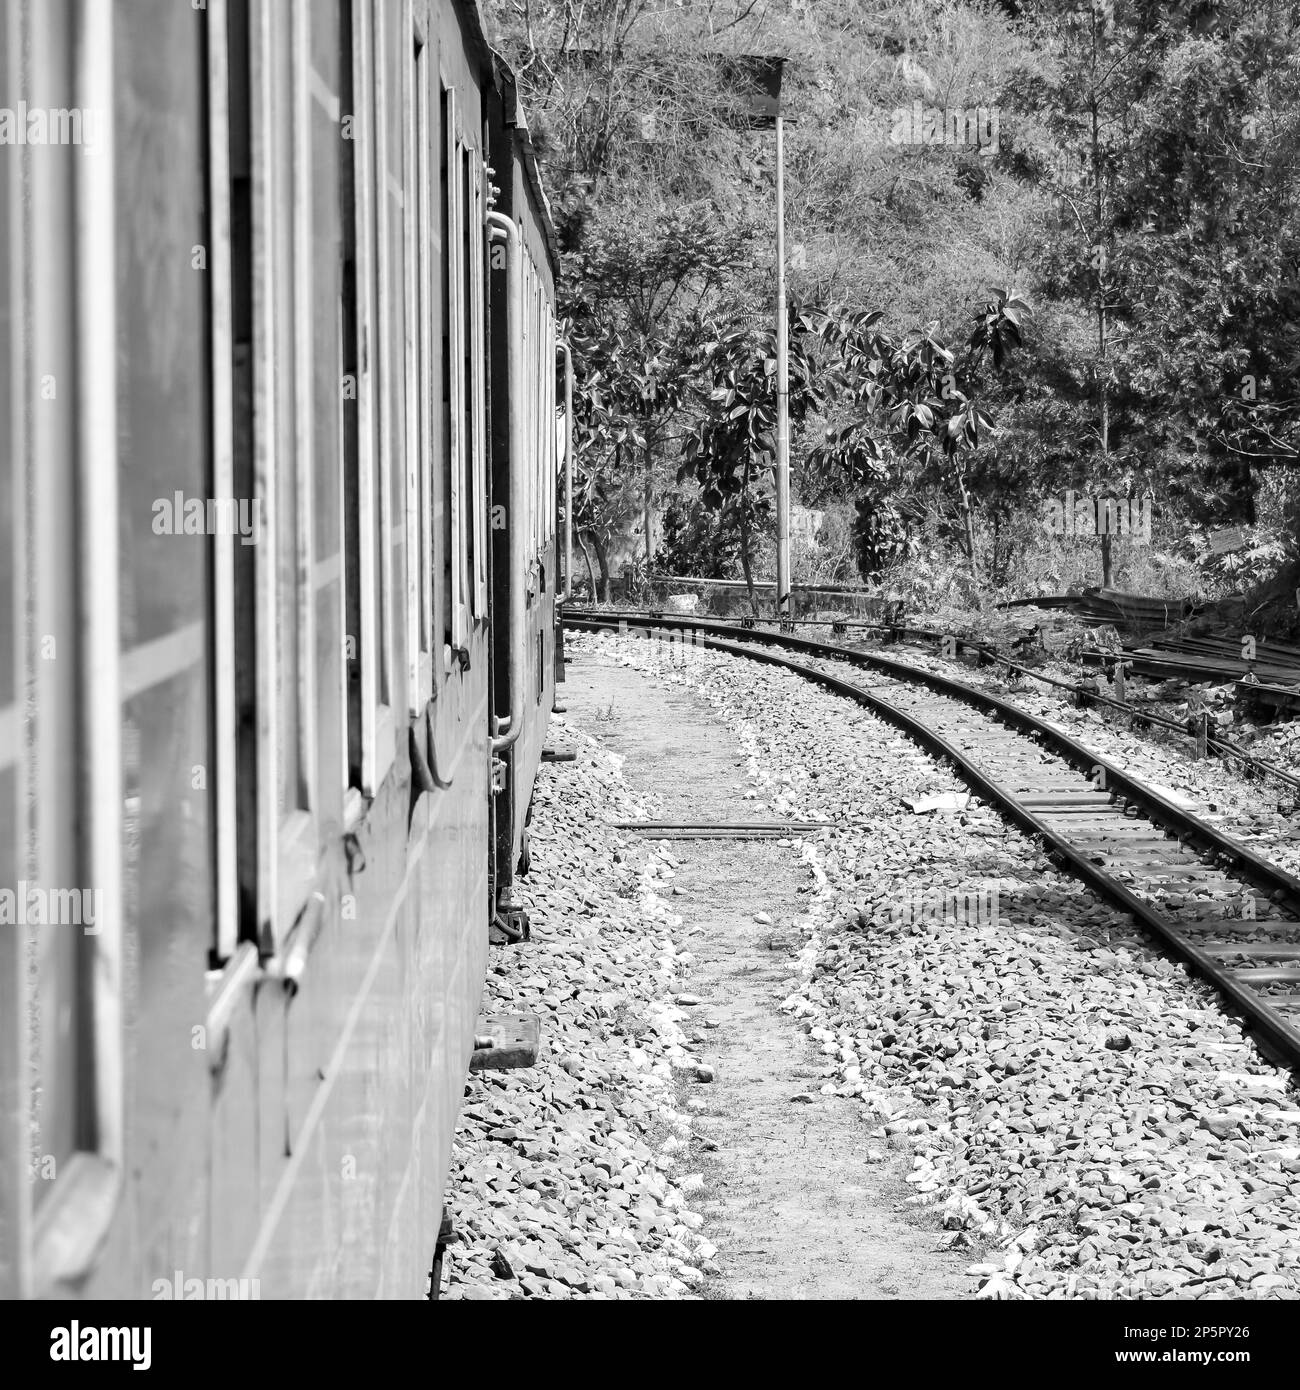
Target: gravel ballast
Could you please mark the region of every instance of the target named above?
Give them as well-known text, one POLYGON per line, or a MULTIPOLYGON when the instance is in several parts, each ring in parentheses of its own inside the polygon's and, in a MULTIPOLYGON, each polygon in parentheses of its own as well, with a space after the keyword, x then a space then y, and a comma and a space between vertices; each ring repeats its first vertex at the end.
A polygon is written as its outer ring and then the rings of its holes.
POLYGON ((690 1123, 677 1108, 674 1071, 690 1072, 698 1062, 683 1043, 683 1009, 673 1002, 692 957, 677 935, 682 919, 670 909, 672 858, 667 846, 631 844, 607 823, 648 814, 622 785, 617 758, 556 718, 550 742, 577 751, 577 761, 541 767, 532 820, 532 868, 519 885, 531 918, 531 941, 491 952, 482 1012, 537 1014, 542 1019, 542 1055, 533 1069, 473 1074, 462 1110, 448 1200, 458 1237, 450 1248, 444 1298, 683 1298, 704 1282, 714 1248, 700 1233, 704 1218, 689 1208, 690 1194, 701 1182, 681 1160, 689 1151, 690 1123))
POLYGON ((783 1007, 823 1048, 822 1092, 863 1107, 869 1119, 863 1142, 911 1149, 913 1205, 931 1212, 946 1241, 970 1250, 977 1296, 1020 1298, 1295 1298, 1300 1289, 1300 1117, 1286 1073, 1266 1061, 1206 989, 1160 953, 1125 919, 1056 871, 994 812, 972 801, 964 812, 912 815, 899 804, 900 795, 961 791, 960 783, 882 721, 790 674, 721 654, 606 638, 581 638, 660 679, 685 684, 710 702, 747 757, 753 815, 854 822, 793 843, 809 874, 808 910, 798 922, 804 944, 793 964, 783 1007))

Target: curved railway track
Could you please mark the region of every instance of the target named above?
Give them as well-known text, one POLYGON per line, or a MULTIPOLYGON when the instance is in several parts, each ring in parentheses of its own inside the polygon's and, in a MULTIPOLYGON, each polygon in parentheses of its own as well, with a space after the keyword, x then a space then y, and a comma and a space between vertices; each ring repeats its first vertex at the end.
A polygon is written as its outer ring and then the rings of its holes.
POLYGON ((1053 861, 1141 923, 1243 1016, 1263 1046, 1290 1067, 1300 1067, 1300 880, 1045 721, 990 692, 877 653, 857 652, 808 638, 695 619, 633 613, 569 610, 563 621, 572 630, 596 632, 628 627, 691 632, 695 644, 785 668, 862 705, 901 728, 938 758, 950 761, 976 794, 999 809, 1027 835, 1040 840, 1053 861))

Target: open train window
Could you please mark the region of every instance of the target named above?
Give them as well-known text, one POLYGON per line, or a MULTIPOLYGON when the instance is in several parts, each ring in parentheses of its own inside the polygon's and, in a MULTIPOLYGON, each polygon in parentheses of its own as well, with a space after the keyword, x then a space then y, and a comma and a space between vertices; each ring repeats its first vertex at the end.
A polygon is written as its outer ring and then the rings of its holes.
POLYGON ((544 502, 545 450, 543 446, 543 422, 545 403, 546 351, 544 321, 544 293, 540 272, 534 271, 534 353, 529 372, 535 382, 532 427, 532 446, 534 489, 534 554, 540 557, 545 529, 544 502))
POLYGON ((530 570, 535 547, 536 508, 534 503, 535 483, 535 457, 533 427, 535 379, 533 364, 535 337, 534 315, 535 311, 534 269, 526 243, 522 253, 523 343, 524 383, 520 405, 522 417, 521 436, 524 442, 526 456, 518 461, 512 460, 512 467, 517 466, 525 470, 525 497, 527 512, 528 553, 530 570))
POLYGON ((532 347, 528 372, 533 383, 530 428, 533 503, 532 518, 533 558, 538 567, 538 586, 542 588, 541 554, 546 533, 546 461, 548 454, 545 444, 547 404, 547 341, 545 317, 546 310, 544 284, 540 272, 534 266, 532 284, 532 347))
POLYGON ((445 639, 450 652, 467 654, 470 622, 470 585, 468 528, 471 511, 472 470, 468 473, 466 357, 468 352, 465 297, 466 273, 464 170, 466 151, 459 134, 459 112, 454 89, 443 89, 440 185, 442 216, 443 395, 442 399, 444 491, 447 503, 444 544, 447 609, 445 639))
POLYGON ((408 601, 407 605, 407 652, 410 713, 418 714, 433 694, 433 503, 432 332, 432 266, 429 161, 431 135, 429 115, 429 69, 426 45, 417 33, 409 72, 413 98, 407 103, 406 201, 407 301, 414 316, 414 332, 408 335, 407 487, 406 492, 408 601))
MULTIPOLYGON (((548 308, 549 336, 548 375, 550 398, 546 435, 550 460, 549 468, 550 490, 550 500, 548 512, 548 524, 552 538, 556 537, 558 530, 558 503, 559 475, 563 460, 563 451, 558 430, 562 409, 558 391, 556 368, 559 346, 558 325, 553 303, 548 308)), ((556 572, 558 582, 559 566, 557 559, 556 572)))
MULTIPOLYGON (((374 6, 346 0, 342 16, 345 58, 342 75, 341 110, 351 121, 352 138, 341 141, 343 277, 345 571, 346 597, 344 646, 348 680, 348 759, 350 784, 363 796, 374 797, 392 765, 396 750, 388 665, 387 619, 391 609, 391 587, 382 527, 386 476, 379 365, 382 348, 378 306, 379 268, 378 201, 387 195, 377 167, 376 134, 379 120, 374 79, 374 6)), ((358 809, 353 797, 350 816, 358 809)))
POLYGON ((524 340, 525 386, 523 406, 524 420, 523 437, 525 441, 526 457, 520 464, 527 469, 526 493, 528 512, 529 555, 530 567, 535 550, 536 530, 536 508, 534 499, 536 484, 536 458, 534 444, 535 381, 534 364, 536 330, 535 325, 536 293, 532 259, 526 248, 523 259, 524 301, 524 340))
POLYGON ((304 146, 308 93, 295 42, 302 19, 298 6, 259 6, 266 42, 253 43, 254 279, 253 332, 254 421, 253 460, 256 474, 267 481, 267 544, 257 548, 262 592, 258 613, 275 612, 274 632, 264 623, 259 634, 259 657, 264 663, 261 775, 274 787, 273 887, 258 902, 269 947, 276 944, 276 928, 287 928, 305 899, 318 856, 312 814, 314 803, 315 613, 308 586, 313 567, 312 518, 312 404, 309 392, 311 337, 308 310, 312 268, 308 190, 310 150, 304 146), (273 699, 274 717, 264 717, 273 699))
POLYGON ((465 213, 463 257, 465 278, 466 350, 465 380, 467 385, 466 412, 467 456, 465 462, 466 485, 471 502, 465 521, 469 591, 466 598, 476 618, 487 617, 486 421, 485 340, 484 317, 484 219, 482 162, 475 150, 465 149, 463 194, 465 213))
MULTIPOLYGON (((108 1228, 124 1173, 122 996, 123 944, 122 851, 128 823, 122 795, 117 362, 119 358, 113 159, 52 146, 35 157, 9 148, 0 159, 0 876, 6 911, 0 934, 0 1149, 6 1160, 0 1182, 0 1291, 9 1296, 47 1292, 59 1280, 84 1277, 108 1228)), ((112 9, 97 6, 63 19, 38 3, 0 7, 0 89, 24 100, 35 92, 61 108, 108 112, 114 108, 112 9)))
MULTIPOLYGON (((0 887, 15 891, 25 875, 28 832, 25 717, 20 694, 27 689, 24 516, 26 448, 23 435, 27 411, 15 407, 25 395, 22 332, 23 164, 10 153, 0 164, 0 887)), ((29 1124, 29 1108, 37 1102, 36 1088, 23 1076, 31 1064, 31 1017, 35 1007, 29 988, 35 945, 26 931, 9 926, 0 932, 0 1082, 7 1100, 0 1109, 0 1152, 9 1157, 0 1178, 0 1283, 0 1297, 11 1299, 30 1295, 30 1210, 34 1195, 27 1175, 29 1162, 39 1158, 39 1146, 29 1124)), ((23 49, 19 31, 21 6, 9 5, 0 10, 0 91, 20 92, 18 65, 23 49)))
POLYGON ((543 541, 548 548, 555 535, 557 463, 556 442, 556 382, 555 365, 557 353, 555 316, 551 304, 544 298, 543 359, 539 365, 539 375, 543 383, 544 407, 540 424, 540 449, 544 470, 543 541))
POLYGON ((337 298, 312 293, 321 266, 332 264, 331 218, 340 197, 330 160, 316 157, 337 144, 338 98, 312 66, 308 7, 231 1, 213 6, 208 49, 208 93, 213 415, 213 497, 245 498, 256 511, 258 543, 245 546, 219 535, 213 543, 214 737, 217 765, 217 926, 213 963, 229 960, 240 937, 256 939, 263 954, 273 950, 306 901, 318 856, 321 811, 336 813, 352 758, 347 719, 352 671, 344 635, 357 597, 342 527, 345 491, 360 482, 360 467, 349 477, 347 417, 338 408, 341 324, 349 311, 337 298))

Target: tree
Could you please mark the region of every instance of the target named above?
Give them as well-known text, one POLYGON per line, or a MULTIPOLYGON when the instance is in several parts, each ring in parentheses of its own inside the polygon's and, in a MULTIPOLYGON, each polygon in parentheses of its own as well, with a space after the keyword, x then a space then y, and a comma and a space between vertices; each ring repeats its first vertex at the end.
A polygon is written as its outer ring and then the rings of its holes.
POLYGON ((838 356, 835 385, 854 411, 849 424, 831 431, 810 457, 810 466, 847 477, 858 492, 867 550, 877 561, 907 533, 898 502, 905 485, 922 483, 927 470, 955 496, 963 523, 964 545, 974 584, 979 587, 973 501, 967 478, 967 459, 993 432, 993 422, 973 394, 987 365, 1001 373, 1012 351, 1022 346, 1022 325, 1030 307, 1016 292, 995 287, 992 298, 979 307, 961 360, 929 329, 898 341, 880 330, 881 310, 848 312, 832 309, 819 316, 819 334, 838 356))
POLYGON ((678 413, 698 395, 694 372, 707 331, 704 316, 716 301, 721 285, 745 256, 746 233, 717 219, 700 219, 684 209, 660 212, 634 224, 597 222, 584 249, 566 258, 572 270, 571 286, 562 293, 562 305, 567 309, 576 380, 582 384, 574 412, 585 422, 578 449, 592 504, 621 503, 590 528, 601 556, 615 524, 625 525, 634 513, 627 507, 629 466, 634 456, 641 462, 641 504, 647 573, 651 562, 656 469, 678 413))
MULTIPOLYGON (((753 539, 770 514, 775 468, 777 413, 777 359, 775 333, 741 328, 720 331, 714 328, 702 346, 699 364, 712 383, 708 411, 684 440, 678 483, 691 479, 699 486, 702 507, 716 515, 721 531, 734 537, 752 611, 758 615, 753 576, 753 539)), ((794 310, 791 315, 788 358, 789 418, 793 427, 822 404, 814 363, 804 348, 812 320, 794 310)))
MULTIPOLYGON (((1052 59, 1052 69, 1021 73, 1008 84, 1007 98, 1037 113, 1054 149, 1018 151, 1021 167, 1055 198, 1059 216, 1048 220, 1041 294, 1093 316, 1096 343, 1083 395, 1071 395, 1072 362, 1061 360, 1055 396, 1038 417, 1070 415, 1097 447, 1088 470, 1092 483, 1131 492, 1153 484, 1197 515, 1251 521, 1254 513, 1252 467, 1297 459, 1294 431, 1300 376, 1296 336, 1300 190, 1295 152, 1300 146, 1300 78, 1295 63, 1300 5, 1123 3, 1090 5, 1036 0, 1024 8, 1038 48, 1052 59)), ((1108 537, 1103 537, 1103 575, 1110 582, 1108 537)))

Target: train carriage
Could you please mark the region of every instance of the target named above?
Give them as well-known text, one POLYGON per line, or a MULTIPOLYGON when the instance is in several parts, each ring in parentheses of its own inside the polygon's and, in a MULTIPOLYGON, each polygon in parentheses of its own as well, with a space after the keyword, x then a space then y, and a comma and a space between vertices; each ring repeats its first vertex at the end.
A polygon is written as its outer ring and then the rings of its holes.
MULTIPOLYGON (((509 708, 512 662, 519 669, 522 699, 511 715, 523 721, 511 746, 502 750, 496 798, 494 928, 500 938, 518 939, 526 930, 526 919, 514 890, 515 875, 527 864, 526 821, 556 687, 558 551, 555 430, 557 335, 554 282, 558 251, 549 211, 514 79, 507 66, 497 59, 497 80, 488 102, 489 146, 494 169, 501 171, 497 206, 518 227, 520 290, 518 330, 511 328, 509 296, 493 294, 493 380, 510 381, 509 354, 517 354, 517 377, 525 384, 521 398, 494 412, 493 479, 494 515, 501 521, 509 515, 517 449, 525 453, 523 500, 531 521, 515 556, 503 545, 494 551, 494 591, 507 592, 512 568, 527 577, 515 605, 502 604, 494 630, 497 708, 509 708), (520 442, 511 440, 512 412, 520 442)), ((506 255, 498 253, 493 258, 495 278, 507 275, 506 255)))
POLYGON ((552 236, 536 172, 519 141, 509 74, 493 59, 473 0, 114 0, 11 0, 0 16, 0 208, 0 920, 0 1274, 0 1296, 178 1296, 195 1281, 243 1279, 262 1296, 422 1296, 430 1267, 487 956, 495 883, 513 871, 553 688, 544 666, 525 671, 501 642, 512 603, 541 633, 543 664, 553 623, 556 453, 552 236), (500 351, 513 306, 529 336, 526 354, 500 351), (497 841, 513 849, 507 874, 493 863, 497 841))

